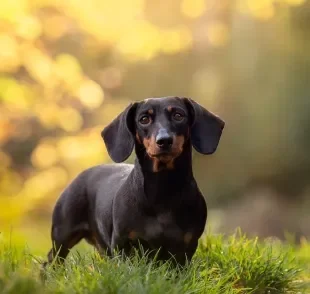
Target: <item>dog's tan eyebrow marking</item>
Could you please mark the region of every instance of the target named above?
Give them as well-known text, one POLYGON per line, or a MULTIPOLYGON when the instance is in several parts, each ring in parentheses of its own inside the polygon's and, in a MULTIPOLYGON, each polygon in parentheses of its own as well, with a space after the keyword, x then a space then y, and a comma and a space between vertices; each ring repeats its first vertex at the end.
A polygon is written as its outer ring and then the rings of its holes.
POLYGON ((167 108, 168 112, 171 112, 173 108, 172 106, 168 106, 167 108))
POLYGON ((147 112, 151 115, 154 113, 153 109, 149 109, 147 112))

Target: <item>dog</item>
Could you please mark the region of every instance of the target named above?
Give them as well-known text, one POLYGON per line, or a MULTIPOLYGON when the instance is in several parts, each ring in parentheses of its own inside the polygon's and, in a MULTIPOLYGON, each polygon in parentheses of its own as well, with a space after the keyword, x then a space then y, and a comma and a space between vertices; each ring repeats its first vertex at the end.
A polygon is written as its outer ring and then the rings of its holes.
POLYGON ((110 157, 116 164, 101 165, 85 170, 74 179, 57 200, 53 213, 51 235, 53 246, 48 255, 48 265, 55 259, 63 263, 71 248, 83 239, 96 247, 100 254, 112 256, 117 249, 127 256, 132 253, 133 248, 142 248, 147 252, 156 251, 158 260, 165 261, 172 258, 180 265, 190 262, 197 248, 199 239, 203 233, 207 218, 207 208, 205 200, 194 179, 192 167, 192 147, 201 154, 211 154, 216 151, 225 123, 222 119, 207 110, 190 98, 165 97, 146 99, 140 102, 132 103, 105 128, 101 134, 110 157), (126 164, 122 163, 130 156, 134 148, 136 155, 135 164, 126 164))

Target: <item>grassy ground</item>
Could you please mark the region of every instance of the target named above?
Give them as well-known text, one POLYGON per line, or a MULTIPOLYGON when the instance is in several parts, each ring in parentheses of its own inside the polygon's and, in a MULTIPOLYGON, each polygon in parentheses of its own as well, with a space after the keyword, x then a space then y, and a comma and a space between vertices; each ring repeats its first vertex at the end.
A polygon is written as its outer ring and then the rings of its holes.
POLYGON ((14 294, 25 293, 119 293, 129 294, 150 293, 206 293, 210 294, 255 293, 310 293, 310 288, 307 284, 310 280, 310 245, 304 240, 301 246, 296 247, 281 243, 268 241, 260 242, 255 239, 248 239, 244 236, 237 234, 226 238, 219 236, 207 236, 202 239, 198 250, 192 263, 184 269, 176 269, 171 267, 169 263, 159 264, 152 262, 147 262, 145 258, 134 257, 125 261, 120 258, 108 259, 100 259, 94 251, 76 250, 69 255, 65 267, 54 270, 48 268, 46 283, 42 283, 39 277, 41 256, 34 256, 28 248, 20 249, 6 241, 0 242, 0 293, 10 293, 14 294))

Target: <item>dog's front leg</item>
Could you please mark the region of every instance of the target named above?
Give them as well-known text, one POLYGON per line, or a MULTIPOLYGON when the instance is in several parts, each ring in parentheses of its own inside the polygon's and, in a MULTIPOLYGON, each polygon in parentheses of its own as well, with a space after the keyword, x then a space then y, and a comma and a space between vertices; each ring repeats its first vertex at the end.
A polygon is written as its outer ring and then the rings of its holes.
POLYGON ((111 247, 112 255, 114 256, 119 254, 120 252, 123 256, 123 253, 125 256, 129 256, 131 249, 129 242, 130 240, 127 238, 121 237, 121 233, 120 235, 119 233, 114 231, 112 237, 111 247))

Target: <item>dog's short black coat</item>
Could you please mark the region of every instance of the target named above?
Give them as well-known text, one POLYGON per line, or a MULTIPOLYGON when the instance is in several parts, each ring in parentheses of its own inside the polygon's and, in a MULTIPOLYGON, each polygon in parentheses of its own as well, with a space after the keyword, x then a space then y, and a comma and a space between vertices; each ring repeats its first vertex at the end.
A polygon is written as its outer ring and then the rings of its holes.
POLYGON ((204 198, 197 185, 192 173, 192 146, 201 154, 211 154, 216 150, 225 124, 221 119, 189 98, 165 97, 163 98, 154 98, 131 104, 109 125, 103 130, 102 135, 109 154, 116 164, 100 165, 84 171, 67 187, 58 200, 53 213, 51 234, 53 246, 48 255, 49 264, 57 256, 57 260, 64 260, 72 247, 84 238, 101 252, 112 256, 114 249, 120 249, 127 255, 133 247, 141 246, 145 249, 158 251, 158 259, 166 260, 173 256, 177 263, 182 264, 191 259, 197 247, 198 241, 204 230, 207 216, 207 208, 204 198), (129 157, 135 146, 136 158, 134 165, 121 163, 129 157))

